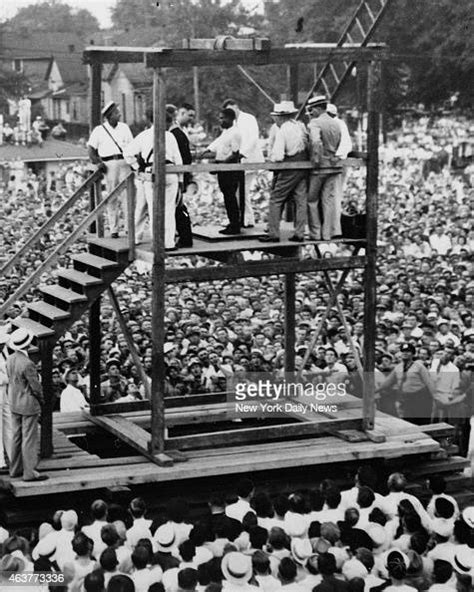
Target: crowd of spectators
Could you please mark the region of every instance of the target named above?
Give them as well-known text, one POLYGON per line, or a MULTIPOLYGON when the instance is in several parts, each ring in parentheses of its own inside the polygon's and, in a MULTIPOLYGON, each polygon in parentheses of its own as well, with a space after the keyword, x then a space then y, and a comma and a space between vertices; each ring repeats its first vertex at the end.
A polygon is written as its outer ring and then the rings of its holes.
MULTIPOLYGON (((428 173, 425 164, 463 139, 473 124, 464 118, 454 116, 436 120, 420 119, 405 122, 402 131, 392 133, 381 149, 379 214, 378 219, 378 271, 376 326, 376 361, 378 371, 385 376, 401 358, 400 347, 407 342, 415 347, 416 355, 429 370, 444 355, 449 355, 463 399, 465 417, 471 416, 472 374, 474 353, 472 256, 474 241, 471 219, 473 189, 467 176, 453 174, 448 165, 428 173)), ((173 396, 225 390, 226 380, 236 373, 277 371, 284 366, 283 281, 278 276, 168 286, 166 294, 166 320, 165 351, 167 367, 166 396, 173 396)), ((85 175, 85 164, 63 167, 55 177, 47 179, 30 174, 23 180, 13 178, 2 185, 0 247, 6 260, 78 185, 85 175)), ((144 396, 144 388, 107 299, 102 306, 102 328, 103 400, 133 400, 144 396)), ((55 347, 53 380, 58 410, 61 396, 67 385, 69 396, 64 398, 63 410, 87 406, 88 342, 88 322, 78 321, 55 347)), ((137 261, 116 281, 115 288, 146 372, 151 370, 151 285, 146 265, 137 261)), ((296 289, 296 368, 300 368, 324 310, 328 295, 323 273, 298 274, 296 289)), ((356 383, 356 363, 336 308, 332 310, 304 369, 330 374, 335 364, 348 385, 356 383)), ((22 261, 11 277, 0 279, 0 297, 6 297, 39 265, 50 249, 68 235, 87 206, 87 197, 22 261)), ((338 296, 356 348, 361 353, 363 341, 363 271, 353 270, 338 296)), ((214 224, 225 217, 213 176, 197 175, 198 191, 186 199, 194 225, 214 224)), ((346 209, 363 211, 365 196, 365 168, 354 168, 349 171, 344 203, 346 209)), ((253 198, 258 223, 264 223, 270 174, 261 173, 253 198)), ((11 317, 26 313, 25 305, 39 296, 33 289, 8 312, 11 317)), ((351 253, 342 243, 321 244, 323 257, 351 253)), ((195 266, 210 263, 197 257, 173 257, 174 266, 195 266)), ((87 249, 85 241, 79 241, 70 252, 87 249)), ((59 266, 68 266, 70 253, 60 257, 59 266)), ((304 247, 304 257, 315 256, 314 247, 304 247)), ((43 278, 46 283, 55 281, 54 271, 43 278)), ((260 253, 247 253, 246 258, 267 257, 260 253)))
POLYGON ((185 500, 174 498, 153 516, 142 498, 133 498, 127 508, 98 499, 92 503, 89 516, 79 515, 74 509, 58 510, 36 529, 27 527, 16 531, 0 528, 0 589, 47 592, 49 582, 55 582, 57 592, 231 592, 254 590, 292 592, 471 592, 474 584, 474 506, 459 508, 455 499, 446 493, 446 481, 440 476, 432 476, 426 483, 426 507, 409 490, 405 475, 392 473, 380 490, 377 473, 368 466, 358 468, 353 488, 341 491, 334 481, 326 479, 309 490, 298 490, 288 494, 257 489, 249 478, 242 478, 231 492, 214 492, 198 517, 191 519, 185 500), (31 571, 41 575, 46 584, 22 586, 31 571))

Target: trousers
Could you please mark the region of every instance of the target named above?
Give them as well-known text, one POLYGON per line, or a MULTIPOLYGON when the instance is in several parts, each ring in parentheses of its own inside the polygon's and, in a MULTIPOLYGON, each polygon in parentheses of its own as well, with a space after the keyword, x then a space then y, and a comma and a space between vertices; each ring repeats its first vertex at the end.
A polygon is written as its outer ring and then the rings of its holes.
POLYGON ((237 198, 237 191, 239 184, 239 178, 240 176, 239 171, 226 171, 217 173, 219 188, 223 195, 227 215, 229 220, 229 225, 235 229, 240 229, 240 213, 237 198))
POLYGON ((342 208, 342 197, 343 177, 342 173, 319 175, 311 175, 310 180, 308 196, 308 222, 310 238, 314 240, 330 240, 333 236, 342 235, 340 219, 342 208), (322 212, 322 221, 321 218, 320 207, 322 212))
POLYGON ((304 170, 283 170, 275 172, 270 197, 268 227, 268 235, 274 238, 279 238, 280 230, 280 221, 284 206, 291 198, 294 198, 295 206, 295 235, 299 238, 303 238, 307 219, 307 172, 304 170))
POLYGON ((33 479, 36 475, 36 469, 39 459, 39 434, 38 423, 39 415, 21 415, 16 413, 12 413, 12 428, 13 432, 11 458, 10 471, 11 477, 18 477, 22 475, 24 480, 33 479))
MULTIPOLYGON (((153 197, 154 188, 151 176, 147 173, 137 175, 136 180, 135 230, 136 240, 139 241, 143 239, 147 216, 149 221, 150 235, 152 235, 153 197)), ((179 183, 178 175, 169 173, 166 177, 165 206, 165 248, 171 248, 175 246, 176 225, 175 214, 179 183)))
MULTIPOLYGON (((128 216, 128 204, 125 189, 107 205, 107 217, 109 225, 110 233, 115 233, 119 232, 120 224, 120 210, 122 209, 125 222, 125 227, 128 228, 127 222, 128 216)), ((111 160, 106 162, 107 170, 105 174, 106 188, 108 194, 130 173, 130 168, 124 160, 111 160)))
POLYGON ((7 385, 0 385, 0 467, 4 466, 5 457, 10 463, 11 457, 12 435, 12 421, 9 401, 7 391, 7 385))
POLYGON ((241 211, 241 224, 245 226, 255 226, 255 217, 251 197, 251 193, 256 183, 258 171, 254 170, 249 171, 243 171, 240 173, 239 196, 241 211))

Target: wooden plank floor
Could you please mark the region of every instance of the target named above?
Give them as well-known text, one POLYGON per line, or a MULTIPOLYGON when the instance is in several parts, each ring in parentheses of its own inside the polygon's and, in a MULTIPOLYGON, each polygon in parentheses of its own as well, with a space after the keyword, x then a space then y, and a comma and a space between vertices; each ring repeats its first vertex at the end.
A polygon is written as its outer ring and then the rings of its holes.
MULTIPOLYGON (((9 481, 7 476, 0 476, 0 486, 8 489, 17 497, 23 497, 82 491, 107 487, 169 482, 190 479, 303 466, 314 466, 372 459, 392 459, 439 452, 440 447, 438 443, 415 426, 396 418, 381 416, 376 422, 376 430, 386 435, 386 443, 360 442, 350 444, 333 436, 312 437, 293 441, 270 442, 186 451, 189 461, 169 467, 159 467, 140 456, 133 456, 125 458, 102 459, 83 451, 68 441, 66 436, 59 432, 61 422, 57 422, 55 429, 55 441, 58 445, 54 458, 42 461, 42 469, 48 472, 50 480, 39 483, 26 483, 19 480, 9 481), (70 456, 62 459, 62 453, 70 456)), ((63 417, 62 425, 66 426, 72 418, 63 417)))
MULTIPOLYGON (((264 234, 264 225, 258 226, 237 238, 231 237, 227 238, 223 237, 221 241, 214 238, 206 241, 203 237, 205 233, 198 229, 200 234, 193 239, 193 247, 189 248, 182 248, 167 253, 167 257, 174 257, 196 255, 204 256, 211 253, 223 253, 249 251, 269 251, 277 252, 276 249, 286 249, 315 244, 327 244, 328 241, 320 241, 306 240, 302 243, 296 243, 288 240, 294 233, 293 225, 288 223, 282 223, 281 228, 281 235, 280 242, 260 243, 257 237, 264 234)), ((136 258, 148 262, 152 262, 153 253, 151 239, 145 240, 136 247, 136 258)), ((347 239, 338 239, 331 242, 340 243, 360 243, 362 246, 365 241, 361 240, 347 239)), ((207 231, 211 237, 215 235, 215 227, 210 227, 207 231)), ((126 240, 121 238, 114 240, 121 241, 126 240)))

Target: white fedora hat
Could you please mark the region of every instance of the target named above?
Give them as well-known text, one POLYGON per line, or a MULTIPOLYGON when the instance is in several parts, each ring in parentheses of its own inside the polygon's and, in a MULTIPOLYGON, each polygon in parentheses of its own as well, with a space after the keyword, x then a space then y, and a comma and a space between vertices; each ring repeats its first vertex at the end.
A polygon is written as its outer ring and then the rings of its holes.
POLYGON ((8 347, 13 350, 17 351, 21 351, 26 349, 30 344, 34 336, 22 326, 14 331, 11 335, 8 343, 8 347))
POLYGON ((308 100, 307 105, 309 107, 326 104, 328 103, 328 98, 324 95, 317 95, 315 96, 314 96, 308 100))
POLYGON ((243 586, 247 584, 252 575, 252 566, 251 557, 239 552, 229 552, 223 557, 221 565, 222 571, 227 581, 237 586, 243 586))
POLYGON ((270 115, 290 115, 294 114, 298 112, 298 110, 295 106, 293 101, 282 101, 279 103, 274 104, 274 108, 270 115))

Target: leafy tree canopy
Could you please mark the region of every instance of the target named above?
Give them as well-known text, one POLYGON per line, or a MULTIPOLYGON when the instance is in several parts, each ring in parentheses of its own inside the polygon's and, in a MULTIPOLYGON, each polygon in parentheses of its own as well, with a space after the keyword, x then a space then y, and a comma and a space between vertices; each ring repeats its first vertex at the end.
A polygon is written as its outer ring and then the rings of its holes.
POLYGON ((31 4, 20 9, 17 14, 8 21, 7 20, 8 28, 14 31, 26 30, 30 32, 46 31, 47 32, 73 32, 81 36, 99 30, 99 23, 95 16, 85 9, 75 9, 60 0, 46 0, 40 3, 31 4))

